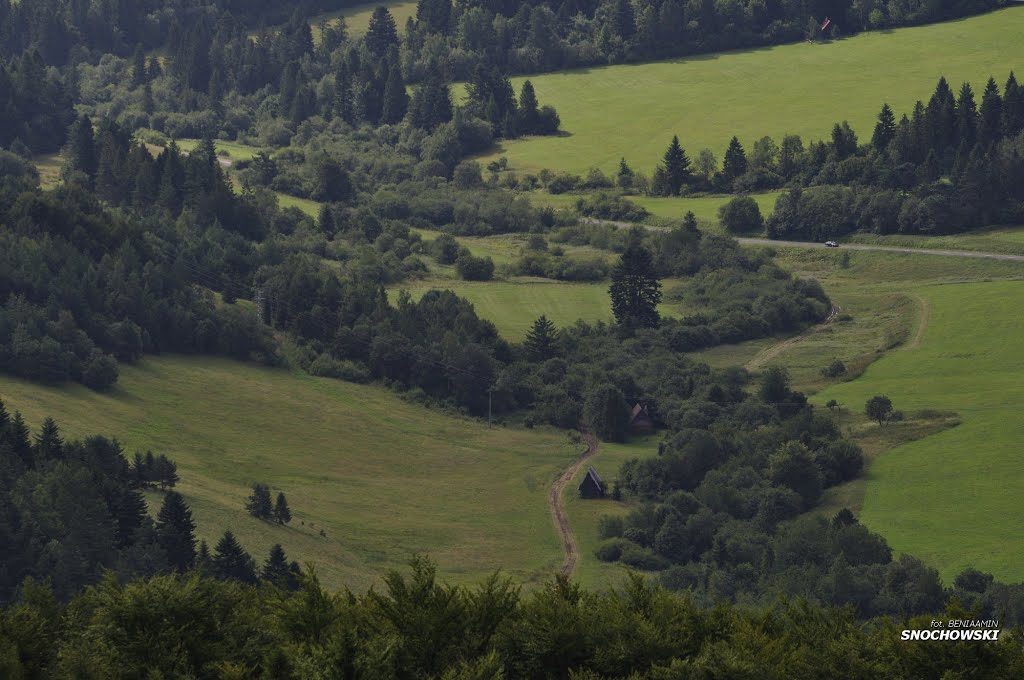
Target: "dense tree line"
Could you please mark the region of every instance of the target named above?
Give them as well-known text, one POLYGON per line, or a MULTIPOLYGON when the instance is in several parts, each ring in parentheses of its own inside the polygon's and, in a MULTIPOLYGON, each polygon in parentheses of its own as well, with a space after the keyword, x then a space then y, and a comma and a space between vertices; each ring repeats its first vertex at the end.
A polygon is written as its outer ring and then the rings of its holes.
POLYGON ((187 575, 167 575, 120 584, 110 579, 86 590, 65 607, 55 603, 46 588, 34 585, 0 616, 0 665, 10 677, 80 677, 88 671, 100 677, 140 677, 173 671, 194 678, 250 677, 283 680, 314 677, 469 678, 541 678, 665 680, 698 677, 760 678, 911 677, 959 676, 1010 679, 1024 674, 1019 629, 1004 629, 997 642, 902 642, 900 630, 931 627, 931 619, 968 619, 974 614, 954 601, 917 618, 881 618, 866 626, 848 609, 829 609, 798 601, 782 601, 763 611, 725 605, 704 609, 689 596, 672 593, 634 577, 617 590, 587 591, 558 576, 527 594, 501 574, 470 586, 451 586, 438 578, 434 564, 416 557, 407 572, 388 571, 381 587, 359 596, 326 591, 313 574, 303 576, 297 593, 187 575))
POLYGON ((743 2, 660 0, 548 0, 529 3, 502 2, 458 3, 447 0, 419 0, 416 19, 408 22, 401 55, 407 76, 419 81, 440 70, 460 79, 467 79, 480 61, 488 61, 513 72, 534 73, 591 65, 640 61, 803 40, 829 39, 866 30, 933 22, 983 12, 1005 5, 1001 0, 969 0, 951 3, 928 2, 923 0, 839 0, 743 2), (831 20, 826 30, 821 29, 826 17, 831 20))
MULTIPOLYGON (((84 182, 71 181, 51 192, 41 192, 35 185, 34 172, 10 153, 3 158, 22 175, 7 174, 0 196, 0 370, 44 382, 80 381, 98 390, 108 387, 118 379, 117 362, 134 362, 144 354, 165 351, 222 353, 240 358, 256 357, 271 362, 276 352, 267 332, 259 326, 254 315, 234 306, 218 306, 210 290, 196 287, 194 283, 216 284, 217 278, 209 277, 190 262, 172 222, 151 212, 148 217, 106 208, 84 182)), ((195 236, 192 246, 207 261, 224 252, 228 242, 210 247, 224 230, 220 227, 195 236)))
POLYGON ((24 155, 57 151, 64 142, 66 129, 74 116, 71 97, 64 79, 46 66, 38 51, 25 51, 19 56, 8 61, 0 56, 0 148, 8 148, 24 155))

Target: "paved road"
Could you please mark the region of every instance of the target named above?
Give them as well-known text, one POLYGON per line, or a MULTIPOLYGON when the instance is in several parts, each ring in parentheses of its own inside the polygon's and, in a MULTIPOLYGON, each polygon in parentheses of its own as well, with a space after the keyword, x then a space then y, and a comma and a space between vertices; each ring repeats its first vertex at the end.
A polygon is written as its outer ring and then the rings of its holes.
MULTIPOLYGON (((842 244, 839 249, 906 253, 953 257, 978 258, 1024 262, 1024 255, 957 250, 917 248, 858 244, 842 244)), ((736 238, 741 244, 780 247, 823 248, 827 248, 823 243, 811 242, 777 240, 762 238, 736 238)), ((651 231, 668 231, 666 227, 658 227, 632 223, 590 218, 583 218, 582 221, 594 224, 606 224, 621 228, 631 228, 635 226, 640 226, 651 231)))
MULTIPOLYGON (((873 251, 894 252, 955 257, 982 258, 1024 262, 1024 255, 1018 255, 958 250, 934 249, 856 244, 842 244, 839 249, 873 251)), ((780 247, 826 248, 825 244, 812 242, 787 241, 757 238, 737 238, 739 242, 748 245, 763 245, 780 247)))

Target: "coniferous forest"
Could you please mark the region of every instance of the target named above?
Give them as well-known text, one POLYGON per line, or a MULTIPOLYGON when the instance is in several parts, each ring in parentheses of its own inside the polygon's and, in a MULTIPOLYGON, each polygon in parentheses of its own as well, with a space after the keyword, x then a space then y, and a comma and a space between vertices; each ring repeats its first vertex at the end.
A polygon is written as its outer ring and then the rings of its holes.
MULTIPOLYGON (((66 438, 56 412, 33 432, 12 403, 0 404, 0 678, 487 678, 1024 677, 1024 587, 969 568, 946 584, 924 560, 896 552, 849 511, 822 513, 825 491, 863 475, 866 454, 828 411, 814 408, 782 369, 716 368, 690 355, 698 350, 807 330, 837 311, 819 281, 786 272, 770 251, 743 249, 734 238, 704 231, 692 214, 662 230, 623 229, 588 218, 637 221, 644 212, 618 193, 581 197, 577 217, 541 208, 486 177, 475 156, 507 138, 562 134, 563 122, 526 79, 516 92, 509 76, 820 38, 822 17, 831 18, 830 36, 964 17, 1006 4, 995 0, 942 3, 905 0, 711 2, 592 0, 531 3, 423 0, 404 28, 381 6, 361 36, 339 22, 311 27, 310 17, 353 2, 0 0, 0 372, 46 386, 78 383, 98 392, 117 390, 120 368, 165 353, 216 355, 394 390, 409 401, 475 418, 494 416, 525 427, 585 429, 609 443, 628 439, 628 408, 642 402, 661 438, 657 454, 625 462, 608 491, 633 503, 630 514, 600 520, 597 559, 627 566, 632 574, 618 590, 585 591, 563 576, 522 586, 499 574, 467 588, 443 583, 428 557, 416 556, 367 593, 327 592, 304 557, 276 544, 267 556, 251 554, 226 525, 215 545, 197 542, 192 509, 176 487, 189 474, 161 451, 126 451, 115 435, 66 438), (521 342, 509 339, 452 290, 388 294, 386 287, 425 278, 434 264, 476 283, 495 277, 495 262, 462 246, 459 236, 528 235, 530 248, 507 267, 515 275, 607 283, 609 320, 558 327, 541 315, 521 342), (998 645, 901 643, 899 631, 936 618, 994 618, 1006 628, 998 645), (662 315, 665 278, 687 281, 686 314, 662 315), (42 186, 37 155, 59 153, 60 175, 42 186), (615 251, 615 258, 555 253, 560 244, 615 251), (253 151, 242 157, 218 150, 218 141, 253 151), (293 205, 316 201, 315 217, 293 205)), ((658 195, 786 189, 766 223, 752 199, 738 196, 721 215, 730 232, 767 231, 772 238, 832 238, 857 230, 937 233, 1024 219, 1024 94, 1012 74, 1004 86, 991 79, 981 92, 940 81, 931 99, 904 113, 883 105, 870 141, 839 122, 825 141, 759 139, 748 152, 734 136, 722 164, 675 137, 649 179, 623 163, 615 179, 544 174, 521 181, 559 193, 581 186, 658 195)), ((292 520, 287 498, 260 480, 240 512, 283 527, 292 520)))

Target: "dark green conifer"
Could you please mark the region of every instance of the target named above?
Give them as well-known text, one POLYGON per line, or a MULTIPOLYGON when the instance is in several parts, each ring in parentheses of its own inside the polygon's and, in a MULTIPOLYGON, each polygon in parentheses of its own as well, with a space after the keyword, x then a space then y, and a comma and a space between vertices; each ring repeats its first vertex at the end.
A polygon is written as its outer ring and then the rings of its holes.
POLYGON ((525 338, 524 347, 528 355, 532 360, 540 362, 556 356, 556 329, 554 325, 546 316, 542 315, 534 321, 525 338))
POLYGON ((620 261, 614 268, 611 275, 612 282, 609 291, 611 297, 613 313, 617 322, 626 328, 654 327, 658 325, 660 317, 657 307, 661 299, 661 284, 656 274, 650 252, 640 243, 638 238, 634 238, 621 256, 620 261))
POLYGON ((280 524, 288 524, 291 520, 291 514, 284 492, 280 492, 278 493, 273 511, 273 518, 280 524))
POLYGON ((666 189, 670 195, 679 195, 685 185, 691 178, 690 161, 680 144, 678 136, 674 136, 663 158, 663 163, 665 174, 666 189))
POLYGON ((157 518, 155 529, 157 542, 163 550, 171 567, 179 571, 186 571, 196 563, 196 542, 194 531, 196 526, 189 508, 180 493, 171 490, 165 497, 157 518))
POLYGON ((244 583, 255 584, 257 580, 253 558, 241 547, 231 531, 226 531, 216 546, 211 563, 213 575, 224 580, 237 580, 244 583))

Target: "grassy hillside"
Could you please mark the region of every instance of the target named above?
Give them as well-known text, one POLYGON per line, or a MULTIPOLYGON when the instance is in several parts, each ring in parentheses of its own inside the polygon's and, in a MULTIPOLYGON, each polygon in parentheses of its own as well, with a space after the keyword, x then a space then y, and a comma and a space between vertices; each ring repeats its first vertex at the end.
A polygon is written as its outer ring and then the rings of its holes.
POLYGON ((1015 538, 1024 530, 1024 521, 1017 511, 1019 490, 1024 482, 1024 456, 1019 445, 1024 438, 1024 424, 1018 409, 1024 401, 1024 365, 1021 361, 1019 339, 1024 331, 1024 318, 1008 312, 1007 301, 1024 299, 1024 281, 919 286, 910 293, 920 299, 924 313, 921 336, 915 337, 904 351, 892 353, 871 365, 861 379, 822 391, 816 401, 834 399, 860 410, 866 400, 876 394, 888 394, 897 408, 907 411, 926 409, 955 410, 962 416, 961 426, 890 451, 872 465, 860 516, 867 525, 882 530, 895 549, 910 552, 941 568, 947 578, 968 565, 988 570, 1005 579, 1020 580, 1024 575, 1015 538))
MULTIPOLYGON (((767 134, 778 140, 786 133, 798 133, 806 140, 826 138, 835 122, 847 119, 863 141, 869 140, 875 117, 885 100, 899 113, 909 111, 916 99, 928 99, 940 75, 945 75, 956 90, 963 80, 970 80, 979 93, 991 74, 1002 86, 1011 68, 1021 69, 1024 62, 1024 7, 1013 7, 989 14, 953 22, 867 34, 830 43, 800 44, 701 56, 652 64, 611 66, 530 77, 540 102, 555 106, 562 120, 563 136, 530 138, 505 143, 489 156, 506 156, 515 171, 535 171, 545 168, 582 172, 593 166, 613 173, 621 156, 633 167, 651 173, 675 133, 692 158, 703 146, 713 149, 720 162, 731 136, 737 135, 749 151, 755 140, 767 134)), ((514 79, 517 92, 524 78, 514 79)))
POLYGON ((117 389, 103 396, 78 386, 48 388, 0 376, 0 397, 36 427, 46 415, 54 415, 68 436, 101 433, 118 436, 130 454, 140 447, 166 453, 179 463, 180 489, 195 512, 200 536, 212 543, 225 528, 235 531, 243 545, 262 561, 273 543, 281 542, 291 558, 315 562, 322 577, 331 586, 367 587, 387 568, 401 563, 414 551, 430 553, 446 576, 460 582, 480 578, 499 567, 526 581, 546 578, 561 564, 562 554, 546 501, 549 485, 578 452, 563 433, 498 428, 406 403, 387 390, 209 358, 157 357, 124 368, 117 389), (295 519, 285 528, 250 519, 242 508, 250 484, 257 480, 286 491, 295 519))
POLYGON ((319 26, 322 22, 330 25, 336 23, 339 17, 344 17, 349 36, 360 36, 368 32, 370 19, 375 8, 379 6, 386 6, 394 19, 400 34, 404 33, 405 25, 408 18, 415 18, 417 2, 388 0, 388 1, 361 4, 317 16, 312 19, 311 23, 313 30, 314 41, 318 43, 320 36, 319 26))
POLYGON ((742 363, 755 371, 773 363, 788 367, 797 386, 815 393, 813 401, 820 406, 833 398, 843 406, 843 429, 851 428, 874 461, 865 477, 831 491, 825 499, 830 508, 849 504, 869 527, 884 534, 896 550, 915 554, 940 569, 947 581, 967 565, 987 570, 1006 580, 1024 579, 1012 538, 1023 528, 1011 506, 1024 479, 1018 442, 1024 433, 1017 410, 1024 393, 1024 366, 1017 355, 1024 324, 1011 306, 1024 295, 1024 267, 1020 263, 891 253, 851 252, 845 269, 840 251, 785 249, 779 255, 783 267, 822 280, 830 297, 843 308, 838 321, 796 337, 714 348, 699 356, 718 365, 742 363), (881 428, 861 415, 865 401, 874 394, 886 394, 911 420, 881 428), (837 357, 849 367, 849 375, 836 381, 823 378, 819 371, 837 357), (950 418, 921 417, 926 411, 959 413, 960 425, 949 430, 950 418))

